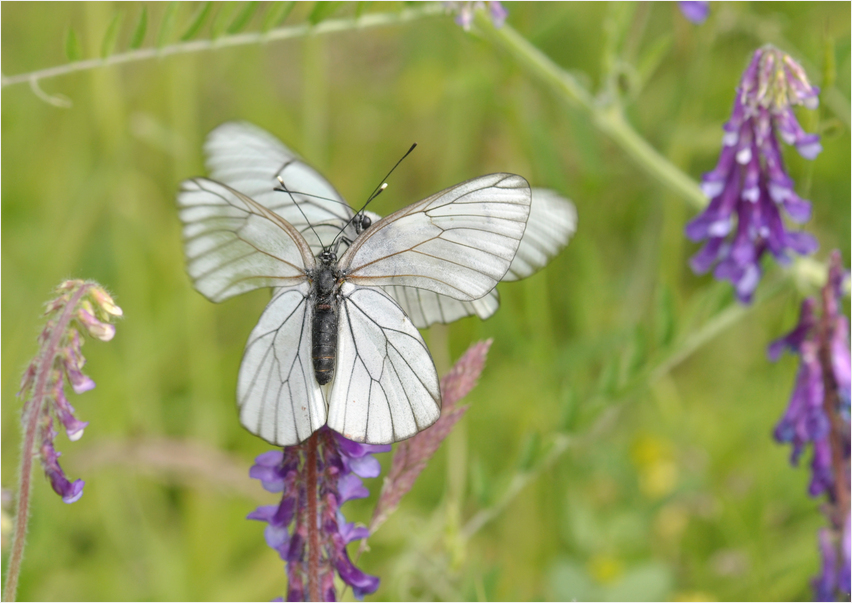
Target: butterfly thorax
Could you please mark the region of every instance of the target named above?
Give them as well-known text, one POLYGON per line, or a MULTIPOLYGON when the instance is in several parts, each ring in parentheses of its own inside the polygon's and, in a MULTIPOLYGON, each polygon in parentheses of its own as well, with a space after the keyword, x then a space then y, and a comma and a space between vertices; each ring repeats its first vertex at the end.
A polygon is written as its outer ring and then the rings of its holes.
POLYGON ((320 255, 321 266, 312 273, 311 277, 313 292, 312 345, 312 358, 316 380, 321 385, 328 383, 332 378, 334 371, 338 332, 337 301, 339 282, 338 273, 336 269, 336 257, 334 253, 326 249, 320 255))

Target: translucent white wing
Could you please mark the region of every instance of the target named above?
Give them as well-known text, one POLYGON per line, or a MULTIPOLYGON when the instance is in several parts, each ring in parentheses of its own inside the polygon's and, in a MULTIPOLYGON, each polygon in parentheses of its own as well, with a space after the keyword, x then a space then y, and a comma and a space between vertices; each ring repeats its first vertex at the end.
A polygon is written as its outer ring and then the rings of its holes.
POLYGON ((183 232, 188 271, 197 290, 211 300, 218 302, 243 292, 261 287, 291 286, 306 279, 305 270, 314 267, 315 261, 311 249, 297 230, 273 212, 244 195, 218 182, 200 178, 185 181, 178 196, 179 215, 184 225, 183 232))
POLYGON ((209 134, 205 143, 208 170, 212 179, 220 181, 250 197, 263 206, 274 211, 298 229, 311 246, 315 255, 337 235, 340 227, 352 217, 353 211, 332 185, 315 170, 274 137, 263 130, 247 123, 229 122, 218 127, 209 134), (283 185, 290 193, 276 190, 283 185))
POLYGON ((423 289, 403 286, 386 286, 381 288, 396 301, 417 328, 426 328, 435 323, 442 323, 446 324, 467 316, 474 315, 484 318, 491 316, 499 306, 499 293, 494 289, 481 298, 473 301, 461 301, 423 289))
POLYGON ((326 422, 326 407, 322 391, 315 378, 311 354, 311 323, 312 309, 309 296, 310 287, 307 282, 297 286, 279 290, 267 306, 248 340, 239 372, 237 394, 241 422, 246 429, 273 444, 281 446, 295 445, 303 441, 326 422))
POLYGON ((431 356, 417 329, 390 296, 377 288, 356 286, 345 282, 341 291, 343 298, 340 304, 338 346, 334 380, 329 394, 328 426, 351 440, 376 444, 386 444, 409 437, 434 423, 440 415, 441 402, 438 377, 431 356))
POLYGON ((528 277, 542 268, 567 244, 571 236, 576 232, 577 222, 576 209, 572 203, 552 190, 536 188, 532 190, 532 200, 526 228, 514 259, 502 281, 513 281, 528 277))
MULTIPOLYGON (((510 281, 522 279, 540 270, 566 245, 576 229, 576 210, 571 202, 552 190, 533 188, 529 218, 515 257, 502 281, 510 281)), ((489 317, 499 308, 499 296, 496 288, 478 300, 470 302, 461 301, 426 290, 402 286, 385 286, 384 290, 393 297, 418 328, 425 328, 435 323, 448 323, 469 315, 476 315, 483 320, 489 317)))
POLYGON ((486 295, 506 273, 514 257, 525 228, 530 206, 530 190, 527 181, 520 176, 500 173, 488 175, 462 183, 396 212, 379 221, 358 237, 340 259, 339 266, 347 274, 347 279, 358 285, 386 286, 395 285, 423 289, 462 301, 473 301, 486 295))

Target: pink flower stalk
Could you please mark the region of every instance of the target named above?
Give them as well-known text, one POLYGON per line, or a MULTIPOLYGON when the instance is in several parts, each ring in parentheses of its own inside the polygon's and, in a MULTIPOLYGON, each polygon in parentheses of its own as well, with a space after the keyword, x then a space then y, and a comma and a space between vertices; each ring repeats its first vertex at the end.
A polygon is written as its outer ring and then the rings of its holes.
POLYGON ((468 406, 462 406, 458 404, 475 386, 484 367, 488 351, 492 343, 491 339, 472 345, 441 381, 442 403, 441 416, 433 426, 398 444, 393 457, 391 468, 384 481, 381 493, 370 524, 370 534, 374 533, 397 508, 402 498, 413 486, 417 478, 455 425, 466 413, 468 406))

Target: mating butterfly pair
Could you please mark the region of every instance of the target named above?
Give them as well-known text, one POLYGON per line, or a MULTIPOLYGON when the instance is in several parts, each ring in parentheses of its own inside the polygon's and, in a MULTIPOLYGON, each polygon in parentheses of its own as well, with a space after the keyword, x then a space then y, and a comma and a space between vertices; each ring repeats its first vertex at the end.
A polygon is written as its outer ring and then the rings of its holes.
POLYGON ((227 123, 212 131, 205 145, 211 179, 198 178, 185 181, 178 197, 189 273, 197 290, 216 303, 254 288, 274 287, 275 293, 249 338, 238 377, 237 395, 241 422, 249 431, 276 445, 296 445, 324 425, 355 441, 379 444, 402 440, 430 426, 440 417, 441 400, 437 374, 430 354, 417 329, 475 314, 486 319, 498 308, 497 282, 525 278, 542 267, 565 245, 577 226, 574 205, 549 190, 531 189, 524 178, 509 173, 492 174, 464 182, 382 218, 368 211, 355 214, 332 185, 271 135, 245 123, 227 123))

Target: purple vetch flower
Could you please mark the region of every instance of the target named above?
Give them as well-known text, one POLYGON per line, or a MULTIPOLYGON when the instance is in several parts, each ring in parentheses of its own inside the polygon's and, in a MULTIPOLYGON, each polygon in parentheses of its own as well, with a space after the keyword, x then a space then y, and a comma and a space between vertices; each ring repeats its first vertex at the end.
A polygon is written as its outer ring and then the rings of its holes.
POLYGON ((462 26, 465 31, 470 31, 473 20, 475 11, 479 10, 483 10, 487 7, 491 19, 495 27, 501 27, 509 14, 499 1, 490 1, 486 2, 482 1, 465 2, 457 1, 442 2, 447 11, 456 14, 455 21, 458 25, 462 26))
POLYGON ((306 601, 310 595, 310 563, 317 562, 318 580, 317 589, 322 600, 331 601, 336 599, 334 576, 335 571, 359 599, 379 588, 379 578, 364 573, 353 564, 346 549, 348 543, 368 536, 366 528, 347 523, 340 509, 344 502, 370 495, 360 480, 364 477, 377 477, 381 468, 373 454, 390 450, 391 446, 361 444, 347 439, 326 427, 322 427, 306 442, 259 455, 249 475, 260 480, 267 491, 283 493, 279 505, 261 506, 247 517, 266 522, 265 536, 267 544, 287 562, 288 586, 287 601, 306 601), (313 544, 310 532, 309 458, 315 458, 316 501, 315 516, 320 523, 313 544))
POLYGON ((54 443, 57 432, 53 427, 56 422, 62 425, 69 439, 73 441, 80 439, 88 423, 78 419, 65 394, 66 385, 70 385, 76 394, 80 394, 94 388, 95 382, 81 371, 85 363, 81 348, 83 341, 80 332, 105 341, 112 339, 116 331, 110 320, 122 315, 121 310, 101 287, 94 283, 76 280, 63 282, 57 290, 58 296, 46 305, 47 324, 38 338, 40 348, 39 353, 25 371, 18 394, 24 401, 23 421, 27 436, 37 450, 44 470, 54 490, 68 504, 81 498, 84 484, 82 480, 69 481, 58 462, 60 454, 55 448, 54 443))
POLYGON ((785 170, 778 137, 797 148, 800 155, 813 160, 821 150, 818 135, 804 133, 795 116, 792 107, 799 104, 814 109, 818 103, 818 88, 811 86, 802 68, 788 55, 768 45, 756 51, 740 82, 730 119, 724 126, 723 146, 716 168, 704 175, 701 187, 711 202, 702 213, 686 225, 686 236, 696 242, 706 240, 705 246, 689 261, 694 272, 702 274, 715 266, 714 277, 732 282, 741 303, 749 303, 762 274, 760 261, 767 251, 781 264, 790 262, 789 252, 804 255, 814 252, 818 246, 815 238, 804 232, 787 230, 781 215, 782 208, 793 222, 803 223, 810 219, 811 205, 795 193, 793 181, 785 170))
POLYGON ((328 601, 335 600, 334 573, 338 575, 358 599, 377 590, 380 579, 359 570, 350 558, 345 546, 357 540, 361 541, 359 552, 364 550, 365 541, 396 508, 404 494, 409 491, 428 461, 468 408, 458 403, 475 385, 482 370, 491 341, 475 343, 441 380, 442 414, 436 423, 407 440, 398 443, 389 474, 386 478, 369 528, 347 522, 339 507, 348 500, 366 497, 370 494, 360 479, 378 477, 382 468, 372 454, 391 450, 391 446, 363 444, 349 440, 326 426, 321 428, 302 444, 258 455, 249 475, 261 481, 265 490, 283 493, 280 504, 257 507, 247 518, 266 522, 265 539, 287 564, 288 584, 287 601, 302 601, 314 598, 328 601), (316 517, 312 536, 310 517, 316 517))
POLYGON ((814 590, 814 601, 829 601, 848 600, 850 591, 849 525, 849 518, 847 515, 843 535, 823 527, 818 533, 818 541, 821 557, 821 569, 819 575, 813 578, 811 583, 814 590), (838 542, 839 537, 844 542, 838 542))
POLYGON ((800 364, 793 392, 787 410, 775 429, 775 440, 792 444, 791 462, 795 465, 808 444, 812 446, 811 477, 808 492, 813 497, 825 494, 828 500, 823 507, 829 520, 829 527, 820 530, 819 541, 823 561, 821 574, 812 581, 818 601, 835 601, 838 592, 849 593, 850 442, 850 366, 849 321, 840 311, 844 282, 849 276, 842 266, 840 252, 834 251, 830 256, 828 281, 821 291, 821 304, 811 298, 803 300, 798 324, 791 332, 769 345, 768 354, 773 361, 786 349, 800 356, 800 364))
POLYGON ((691 0, 683 0, 678 3, 681 12, 686 19, 695 24, 702 24, 707 18, 709 14, 709 1, 691 0))

